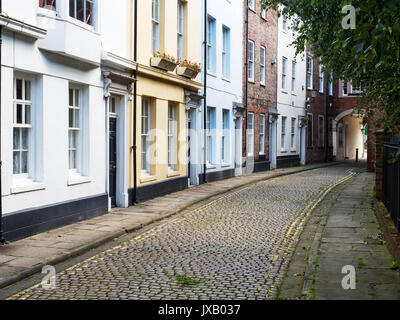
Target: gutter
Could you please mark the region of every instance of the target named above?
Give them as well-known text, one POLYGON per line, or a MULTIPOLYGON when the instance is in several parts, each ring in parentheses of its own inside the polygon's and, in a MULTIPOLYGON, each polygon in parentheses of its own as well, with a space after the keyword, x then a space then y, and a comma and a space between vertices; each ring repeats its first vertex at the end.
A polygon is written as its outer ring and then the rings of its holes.
POLYGON ((204 151, 204 160, 203 169, 204 173, 203 178, 203 183, 207 183, 207 146, 206 148, 207 142, 207 24, 208 20, 207 9, 207 0, 204 0, 204 67, 203 65, 204 73, 204 87, 203 91, 204 103, 204 108, 203 112, 204 120, 203 118, 204 124, 204 145, 203 143, 204 151))
MULTIPOLYGON (((1 148, 1 142, 2 138, 1 133, 1 120, 2 122, 1 113, 1 100, 2 94, 1 96, 2 78, 1 66, 2 64, 2 36, 3 26, 0 25, 0 244, 4 244, 6 242, 5 241, 3 233, 3 222, 2 217, 3 217, 2 196, 2 169, 1 148)), ((0 14, 2 14, 2 0, 0 0, 0 14)))

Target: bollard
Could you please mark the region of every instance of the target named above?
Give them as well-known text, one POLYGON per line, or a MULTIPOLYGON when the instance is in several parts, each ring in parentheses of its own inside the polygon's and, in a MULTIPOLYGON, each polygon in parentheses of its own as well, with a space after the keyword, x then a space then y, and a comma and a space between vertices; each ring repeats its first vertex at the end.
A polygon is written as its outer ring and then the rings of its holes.
POLYGON ((358 160, 359 154, 359 150, 360 149, 356 148, 356 163, 360 162, 358 160))

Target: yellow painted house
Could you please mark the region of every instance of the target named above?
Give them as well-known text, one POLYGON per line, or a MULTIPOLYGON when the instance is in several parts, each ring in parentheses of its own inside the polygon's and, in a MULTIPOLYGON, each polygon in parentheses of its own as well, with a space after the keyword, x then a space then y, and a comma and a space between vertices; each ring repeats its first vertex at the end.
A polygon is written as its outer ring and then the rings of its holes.
MULTIPOLYGON (((136 152, 136 175, 133 164, 129 166, 129 192, 131 201, 143 201, 164 194, 184 189, 188 186, 188 151, 187 147, 188 135, 188 119, 191 113, 196 114, 195 110, 200 108, 201 98, 199 94, 201 87, 200 75, 192 72, 192 68, 185 68, 171 62, 171 58, 164 58, 164 54, 178 59, 201 63, 201 0, 141 0, 136 2, 137 10, 137 26, 136 93, 132 102, 133 107, 129 109, 130 129, 133 148, 130 154, 129 164, 132 164, 136 152), (134 136, 133 131, 136 125, 136 143, 133 143, 134 136), (131 113, 135 111, 136 105, 136 117, 131 113)), ((135 22, 134 4, 132 21, 134 29, 135 22)))

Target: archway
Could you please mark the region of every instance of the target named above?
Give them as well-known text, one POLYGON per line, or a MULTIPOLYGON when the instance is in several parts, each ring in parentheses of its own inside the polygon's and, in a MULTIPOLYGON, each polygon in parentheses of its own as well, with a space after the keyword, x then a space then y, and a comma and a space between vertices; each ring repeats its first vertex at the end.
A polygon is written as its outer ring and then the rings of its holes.
POLYGON ((347 159, 355 159, 356 157, 357 149, 359 159, 367 159, 366 150, 366 137, 363 118, 359 115, 353 113, 353 108, 341 112, 332 122, 333 140, 333 155, 335 160, 339 161, 347 159))

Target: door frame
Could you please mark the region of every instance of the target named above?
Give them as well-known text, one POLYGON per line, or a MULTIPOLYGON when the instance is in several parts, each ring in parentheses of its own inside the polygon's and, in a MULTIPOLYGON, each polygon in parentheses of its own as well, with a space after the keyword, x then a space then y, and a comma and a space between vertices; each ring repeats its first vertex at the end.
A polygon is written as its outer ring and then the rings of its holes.
MULTIPOLYGON (((107 141, 106 153, 107 157, 107 169, 109 165, 109 121, 110 117, 109 108, 110 101, 112 97, 117 98, 116 104, 117 126, 117 136, 116 140, 117 148, 117 162, 116 203, 116 207, 125 208, 129 206, 128 183, 128 154, 129 146, 128 129, 129 125, 128 120, 128 111, 129 95, 126 90, 122 90, 117 87, 110 87, 109 90, 110 95, 106 101, 107 141)), ((109 170, 107 170, 107 192, 109 195, 109 183, 110 185, 109 176, 109 170)), ((109 210, 111 210, 111 198, 109 198, 109 210)))

